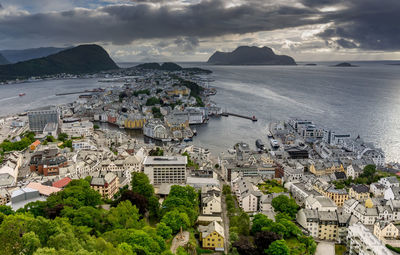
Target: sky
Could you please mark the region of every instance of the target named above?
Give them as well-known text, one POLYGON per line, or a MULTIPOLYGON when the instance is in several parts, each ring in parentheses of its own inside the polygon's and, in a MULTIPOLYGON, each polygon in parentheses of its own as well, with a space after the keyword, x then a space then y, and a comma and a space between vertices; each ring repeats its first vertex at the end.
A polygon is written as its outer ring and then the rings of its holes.
POLYGON ((400 60, 400 0, 207 0, 0 0, 0 49, 18 49, 53 46, 61 47, 81 44, 96 43, 104 47, 117 62, 166 61, 205 61, 216 51, 231 51, 242 45, 271 47, 277 54, 287 54, 300 61, 371 60, 400 60))

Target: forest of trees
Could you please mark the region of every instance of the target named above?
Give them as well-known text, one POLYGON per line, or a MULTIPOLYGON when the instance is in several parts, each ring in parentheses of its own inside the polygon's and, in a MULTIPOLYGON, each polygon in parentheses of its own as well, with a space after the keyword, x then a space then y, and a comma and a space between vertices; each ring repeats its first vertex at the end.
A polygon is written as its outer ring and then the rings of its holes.
MULTIPOLYGON (((63 190, 48 197, 47 201, 32 202, 15 212, 8 206, 0 206, 0 254, 68 255, 121 254, 125 255, 142 254, 171 254, 169 247, 172 236, 180 230, 192 227, 197 220, 198 212, 198 193, 191 187, 172 186, 170 196, 160 205, 147 176, 142 173, 133 173, 132 180, 132 189, 123 188, 113 202, 109 200, 111 208, 107 210, 102 208, 105 203, 98 192, 90 188, 90 177, 79 180, 74 180, 63 190)), ((187 254, 184 250, 180 249, 180 254, 187 254)))

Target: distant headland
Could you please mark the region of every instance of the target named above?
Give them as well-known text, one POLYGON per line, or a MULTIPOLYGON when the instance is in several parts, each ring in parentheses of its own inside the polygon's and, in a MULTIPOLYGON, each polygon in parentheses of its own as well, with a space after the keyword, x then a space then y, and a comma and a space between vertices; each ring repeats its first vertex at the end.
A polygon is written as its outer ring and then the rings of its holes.
POLYGON ((261 47, 249 46, 241 46, 231 52, 221 52, 217 51, 210 57, 207 63, 217 65, 296 65, 295 61, 292 57, 284 55, 276 55, 271 48, 265 47, 259 48, 261 47))

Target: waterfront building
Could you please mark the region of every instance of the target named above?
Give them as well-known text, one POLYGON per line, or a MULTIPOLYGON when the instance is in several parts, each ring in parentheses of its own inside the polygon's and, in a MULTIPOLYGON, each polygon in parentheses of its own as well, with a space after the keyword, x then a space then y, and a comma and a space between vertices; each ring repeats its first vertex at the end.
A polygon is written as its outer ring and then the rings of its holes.
POLYGON ((144 172, 149 178, 151 184, 159 185, 164 183, 175 184, 181 184, 186 183, 186 174, 187 156, 148 156, 144 158, 143 167, 144 165, 144 172))
POLYGON ((372 234, 363 224, 358 223, 348 227, 348 232, 347 241, 349 253, 351 255, 390 255, 392 254, 389 249, 388 249, 379 241, 377 237, 372 234))
POLYGON ((61 132, 64 133, 68 134, 68 136, 73 137, 83 137, 90 136, 92 135, 94 130, 93 125, 93 123, 89 121, 81 121, 83 122, 63 123, 61 128, 61 132))
POLYGON ((148 121, 148 122, 144 124, 143 129, 143 134, 148 137, 158 140, 165 140, 170 139, 170 136, 167 130, 167 129, 161 121, 156 119, 152 119, 148 121))
POLYGON ((53 107, 46 107, 37 110, 33 110, 28 112, 29 127, 31 131, 39 133, 42 133, 45 127, 48 123, 59 123, 59 113, 57 108, 53 107))

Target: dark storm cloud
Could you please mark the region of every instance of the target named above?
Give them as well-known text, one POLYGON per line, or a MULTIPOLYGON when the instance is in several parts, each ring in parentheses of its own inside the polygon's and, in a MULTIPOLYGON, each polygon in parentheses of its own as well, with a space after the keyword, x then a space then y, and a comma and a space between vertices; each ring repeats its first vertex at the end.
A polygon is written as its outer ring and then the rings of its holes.
POLYGON ((334 41, 340 46, 346 48, 353 48, 358 47, 365 50, 379 50, 396 51, 400 49, 400 0, 386 0, 382 1, 372 0, 348 0, 345 4, 347 8, 327 15, 326 19, 334 22, 334 26, 319 34, 322 38, 328 41, 334 41))
POLYGON ((315 16, 316 11, 304 8, 296 8, 280 6, 266 6, 260 1, 248 1, 243 5, 227 8, 222 0, 206 0, 199 3, 180 6, 155 6, 146 4, 124 5, 111 5, 93 10, 77 9, 61 12, 42 13, 30 15, 22 15, 0 19, 0 33, 6 38, 15 40, 28 38, 33 41, 46 39, 52 42, 74 43, 93 42, 111 42, 115 44, 127 44, 139 39, 188 37, 186 38, 209 37, 231 34, 242 34, 251 32, 268 31, 278 29, 318 23, 318 18, 310 19, 315 16))

